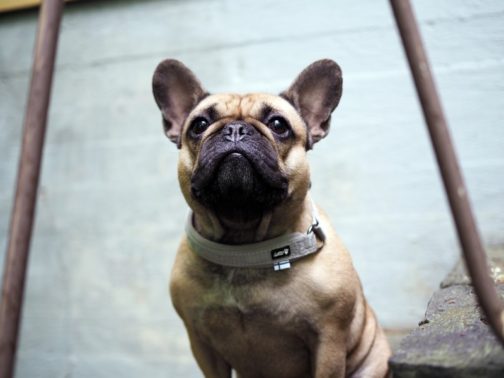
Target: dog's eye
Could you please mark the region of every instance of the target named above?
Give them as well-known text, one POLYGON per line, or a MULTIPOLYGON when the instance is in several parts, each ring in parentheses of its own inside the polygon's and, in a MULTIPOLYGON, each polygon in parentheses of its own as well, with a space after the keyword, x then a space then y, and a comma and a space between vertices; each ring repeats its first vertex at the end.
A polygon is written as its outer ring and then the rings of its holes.
POLYGON ((271 118, 268 123, 268 127, 276 134, 281 137, 286 137, 288 136, 290 132, 290 128, 288 123, 284 118, 279 116, 274 116, 276 117, 271 118))
POLYGON ((203 133, 207 128, 208 128, 209 124, 208 120, 203 117, 197 117, 191 122, 190 129, 191 134, 196 137, 203 133))

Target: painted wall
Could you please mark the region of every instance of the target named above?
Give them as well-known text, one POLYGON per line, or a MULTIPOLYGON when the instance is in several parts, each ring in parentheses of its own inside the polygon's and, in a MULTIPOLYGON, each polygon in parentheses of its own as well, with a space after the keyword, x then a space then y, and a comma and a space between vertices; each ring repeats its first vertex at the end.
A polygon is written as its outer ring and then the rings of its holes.
MULTIPOLYGON (((423 121, 388 4, 384 1, 193 0, 189 1, 105 1, 68 4, 63 21, 25 301, 17 377, 200 377, 191 356, 182 326, 171 307, 167 293, 168 274, 187 212, 175 175, 177 150, 162 134, 160 116, 151 95, 150 80, 156 64, 165 57, 179 58, 194 70, 210 91, 264 91, 276 93, 285 88, 300 70, 316 59, 327 57, 336 60, 344 71, 344 93, 339 107, 334 114, 330 135, 310 153, 313 175, 313 198, 326 209, 352 254, 367 294, 384 326, 393 330, 413 327, 421 319, 430 295, 458 259, 459 250, 423 121)), ((500 1, 415 1, 415 7, 485 244, 491 245, 504 243, 504 2, 500 1)), ((30 11, 0 16, 0 255, 5 251, 37 15, 30 11)))

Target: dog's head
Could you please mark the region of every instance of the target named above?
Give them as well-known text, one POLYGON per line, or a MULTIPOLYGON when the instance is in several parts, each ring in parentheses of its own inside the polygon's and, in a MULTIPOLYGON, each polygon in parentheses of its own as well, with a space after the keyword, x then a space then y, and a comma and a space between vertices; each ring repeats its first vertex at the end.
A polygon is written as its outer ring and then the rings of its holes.
POLYGON ((342 77, 340 67, 332 60, 319 60, 302 71, 289 88, 278 96, 259 93, 242 95, 234 94, 208 94, 193 73, 178 60, 165 60, 158 65, 153 78, 153 91, 156 102, 162 113, 165 133, 181 150, 178 167, 179 180, 182 191, 190 207, 195 211, 211 211, 219 218, 231 222, 249 222, 260 219, 262 215, 290 201, 301 201, 306 196, 310 183, 306 152, 328 133, 331 114, 338 104, 342 93, 342 77))

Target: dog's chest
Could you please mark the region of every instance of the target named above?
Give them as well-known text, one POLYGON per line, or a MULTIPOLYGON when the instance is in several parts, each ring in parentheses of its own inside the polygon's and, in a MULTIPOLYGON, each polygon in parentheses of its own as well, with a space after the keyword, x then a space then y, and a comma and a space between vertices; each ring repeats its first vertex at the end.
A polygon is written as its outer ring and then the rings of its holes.
MULTIPOLYGON (((289 284, 281 285, 268 279, 257 279, 250 283, 243 283, 244 276, 226 275, 205 284, 199 292, 198 298, 194 298, 191 309, 185 314, 191 318, 189 323, 197 333, 236 366, 249 364, 260 365, 265 360, 269 361, 273 358, 279 361, 292 361, 293 357, 303 365, 308 359, 306 344, 307 335, 313 334, 313 328, 305 314, 307 310, 289 284)), ((253 368, 247 365, 247 369, 253 368)))
MULTIPOLYGON (((198 333, 236 368, 243 371, 263 371, 262 365, 267 364, 269 369, 273 369, 277 366, 283 369, 296 369, 297 372, 304 371, 309 368, 308 346, 311 336, 315 337, 314 327, 309 321, 310 317, 303 313, 307 310, 299 304, 294 293, 289 293, 289 287, 276 287, 265 284, 258 284, 234 286, 227 281, 221 281, 207 287, 191 314, 193 326, 198 333), (272 365, 271 360, 277 361, 272 365)), ((283 373, 278 375, 273 371, 271 376, 282 376, 283 373)))
POLYGON ((197 322, 204 324, 208 328, 218 330, 221 326, 225 328, 232 324, 239 325, 242 332, 246 333, 248 327, 253 327, 255 323, 266 323, 278 326, 285 326, 285 324, 291 324, 301 311, 292 295, 290 285, 282 286, 277 286, 261 276, 249 276, 238 271, 230 270, 227 274, 213 280, 211 284, 207 283, 198 300, 197 322))

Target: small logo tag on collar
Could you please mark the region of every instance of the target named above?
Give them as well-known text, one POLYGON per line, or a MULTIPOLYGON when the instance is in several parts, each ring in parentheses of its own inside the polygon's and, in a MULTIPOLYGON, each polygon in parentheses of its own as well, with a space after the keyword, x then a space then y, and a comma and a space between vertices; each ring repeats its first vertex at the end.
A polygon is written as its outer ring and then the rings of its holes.
POLYGON ((285 260, 283 261, 276 262, 273 264, 274 270, 275 271, 279 271, 292 268, 289 260, 285 260))
POLYGON ((291 252, 290 246, 288 245, 275 249, 271 250, 271 256, 272 260, 276 260, 281 258, 285 258, 289 256, 290 256, 291 252))

